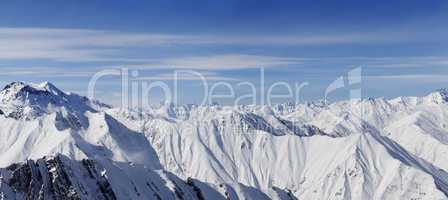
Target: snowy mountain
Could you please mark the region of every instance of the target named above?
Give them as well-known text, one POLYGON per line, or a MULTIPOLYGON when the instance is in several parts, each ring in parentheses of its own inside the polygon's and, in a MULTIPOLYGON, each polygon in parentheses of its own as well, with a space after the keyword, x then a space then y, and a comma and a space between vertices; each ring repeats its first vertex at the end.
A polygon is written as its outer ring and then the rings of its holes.
POLYGON ((440 90, 423 97, 400 97, 388 100, 382 98, 344 101, 327 105, 310 103, 302 104, 283 104, 272 107, 264 106, 180 106, 168 105, 143 111, 127 110, 111 107, 75 94, 65 93, 49 83, 35 85, 16 82, 6 86, 0 93, 0 199, 268 199, 448 199, 448 90, 440 90))

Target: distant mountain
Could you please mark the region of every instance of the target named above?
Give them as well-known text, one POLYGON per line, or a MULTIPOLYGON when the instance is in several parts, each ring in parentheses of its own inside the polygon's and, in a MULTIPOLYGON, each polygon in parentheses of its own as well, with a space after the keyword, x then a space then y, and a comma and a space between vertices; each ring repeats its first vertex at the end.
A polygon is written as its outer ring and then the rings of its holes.
POLYGON ((448 91, 443 89, 422 97, 400 97, 388 100, 382 98, 344 101, 328 104, 282 104, 274 106, 181 106, 167 105, 142 111, 120 109, 73 94, 65 93, 50 83, 35 85, 16 82, 7 85, 0 93, 0 195, 0 199, 255 199, 448 199, 448 91))
POLYGON ((68 112, 79 117, 86 111, 94 112, 105 109, 112 108, 105 104, 100 103, 96 101, 92 101, 84 97, 74 94, 66 93, 60 90, 52 84, 48 82, 45 82, 38 85, 26 84, 22 82, 14 82, 5 86, 0 92, 0 109, 5 116, 17 119, 33 119, 46 114, 57 112, 68 112))

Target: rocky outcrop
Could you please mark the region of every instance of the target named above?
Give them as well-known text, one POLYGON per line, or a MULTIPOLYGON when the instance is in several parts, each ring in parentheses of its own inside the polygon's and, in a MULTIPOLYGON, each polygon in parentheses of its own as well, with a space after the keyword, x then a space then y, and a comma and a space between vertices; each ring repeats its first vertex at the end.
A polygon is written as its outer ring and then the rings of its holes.
POLYGON ((5 199, 50 199, 61 200, 100 199, 116 199, 114 192, 113 192, 107 179, 101 176, 97 170, 94 162, 90 160, 85 160, 81 161, 83 168, 72 169, 74 162, 63 156, 56 156, 47 158, 39 159, 35 161, 29 160, 24 163, 14 164, 1 171, 1 177, 3 177, 1 186, 10 188, 11 193, 5 194, 2 187, 2 195, 10 196, 5 199), (91 179, 90 181, 96 182, 96 185, 88 184, 88 181, 74 177, 74 170, 78 171, 86 171, 90 176, 85 178, 91 179), (89 194, 86 189, 86 187, 94 188, 95 193, 89 194))

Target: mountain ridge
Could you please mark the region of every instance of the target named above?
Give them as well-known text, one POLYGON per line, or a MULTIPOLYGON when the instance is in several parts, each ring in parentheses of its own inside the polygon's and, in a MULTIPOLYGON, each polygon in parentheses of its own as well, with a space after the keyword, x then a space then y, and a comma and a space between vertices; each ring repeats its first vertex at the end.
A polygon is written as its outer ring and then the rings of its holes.
POLYGON ((400 97, 388 100, 383 98, 343 101, 321 106, 310 104, 284 104, 271 107, 251 105, 245 106, 167 106, 145 110, 130 110, 102 106, 77 95, 65 93, 49 82, 28 88, 22 83, 15 83, 0 92, 0 110, 6 110, 5 114, 0 114, 0 135, 3 139, 0 143, 0 195, 24 199, 30 195, 36 197, 40 194, 56 199, 69 196, 71 190, 78 199, 125 199, 127 195, 133 199, 293 199, 411 199, 447 199, 448 172, 448 106, 444 90, 439 90, 423 97, 400 97), (60 186, 64 192, 60 193, 42 188, 50 187, 50 183, 39 180, 40 176, 52 177, 51 163, 46 162, 59 157, 70 167, 59 168, 66 173, 77 174, 71 182, 80 186, 74 186, 66 181, 60 186), (30 176, 11 166, 32 167, 39 163, 40 175, 30 176), (94 182, 107 182, 113 195, 97 197, 91 195, 102 194, 102 186, 94 182), (23 180, 32 179, 42 184, 37 187, 25 180, 20 188, 17 181, 10 182, 13 178, 23 180), (101 168, 92 177, 83 162, 101 168), (20 108, 25 115, 16 118, 9 115, 20 108), (96 188, 97 192, 78 189, 82 187, 96 188), (32 112, 17 106, 31 107, 32 112), (42 112, 35 114, 38 107, 42 112))

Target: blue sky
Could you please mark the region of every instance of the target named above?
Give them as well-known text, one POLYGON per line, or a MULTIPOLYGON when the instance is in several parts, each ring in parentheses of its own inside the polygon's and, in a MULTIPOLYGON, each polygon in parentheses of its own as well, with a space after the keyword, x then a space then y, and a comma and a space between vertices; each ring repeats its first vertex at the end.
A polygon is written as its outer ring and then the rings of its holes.
MULTIPOLYGON (((31 82, 51 81, 60 88, 85 95, 89 79, 98 71, 123 67, 139 71, 139 79, 165 81, 170 88, 174 86, 171 79, 174 69, 194 70, 203 74, 211 82, 226 81, 233 85, 243 81, 253 82, 258 92, 262 88, 259 79, 261 66, 265 69, 267 87, 274 82, 283 81, 292 85, 305 82, 309 83, 302 91, 303 100, 314 100, 323 98, 325 89, 331 82, 354 68, 362 66, 363 76, 362 88, 364 97, 392 97, 404 95, 423 95, 439 88, 448 87, 448 36, 448 0, 413 1, 409 0, 369 1, 350 0, 330 1, 196 1, 192 3, 188 1, 56 1, 43 0, 36 2, 7 0, 0 3, 0 86, 15 80, 31 82)), ((120 82, 118 77, 105 77, 98 82, 97 98, 108 103, 117 104, 120 100, 120 82)), ((202 90, 201 83, 197 78, 183 77, 181 84, 181 103, 197 103, 202 90)), ((341 90, 331 95, 335 99, 345 99, 348 90, 341 90)), ((156 103, 164 98, 154 89, 151 101, 156 103)), ((236 93, 246 93, 246 89, 236 88, 236 93)))

